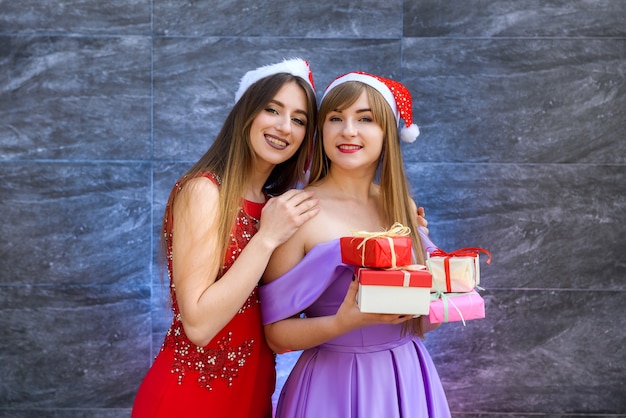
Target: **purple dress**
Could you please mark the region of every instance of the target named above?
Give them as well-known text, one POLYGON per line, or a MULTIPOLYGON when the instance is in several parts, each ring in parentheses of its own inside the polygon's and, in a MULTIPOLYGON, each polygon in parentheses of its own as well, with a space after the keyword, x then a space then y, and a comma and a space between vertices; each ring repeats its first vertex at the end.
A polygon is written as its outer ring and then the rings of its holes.
MULTIPOLYGON (((349 418, 380 417, 390 418, 401 417, 450 417, 448 403, 436 369, 426 349, 419 338, 402 334, 402 325, 373 325, 352 331, 316 347, 304 350, 281 391, 276 414, 276 418, 335 417, 349 418)), ((353 276, 353 267, 341 262, 339 239, 316 245, 297 266, 276 280, 260 288, 260 294, 263 324, 272 323, 303 312, 310 318, 335 314, 343 300, 353 276)), ((433 244, 423 235, 424 249, 433 244)))

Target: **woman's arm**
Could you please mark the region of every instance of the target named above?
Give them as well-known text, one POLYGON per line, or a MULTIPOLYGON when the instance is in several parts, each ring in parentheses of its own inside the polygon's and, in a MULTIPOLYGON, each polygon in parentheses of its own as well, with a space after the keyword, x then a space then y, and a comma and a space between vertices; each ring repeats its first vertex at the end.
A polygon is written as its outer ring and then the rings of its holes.
POLYGON ((216 280, 223 261, 218 257, 221 253, 218 247, 218 226, 219 190, 215 184, 206 178, 199 177, 189 181, 179 193, 173 207, 174 228, 172 246, 173 280, 185 332, 190 340, 198 346, 204 346, 233 318, 258 283, 273 250, 290 236, 301 225, 317 213, 317 204, 310 193, 291 191, 280 197, 270 199, 263 210, 259 231, 252 238, 228 271, 220 280, 216 280))
POLYGON ((411 319, 412 315, 381 314, 365 313, 360 312, 356 300, 356 296, 358 289, 358 281, 352 281, 344 299, 336 314, 324 317, 308 318, 294 317, 273 323, 265 326, 265 334, 269 346, 277 353, 307 349, 324 343, 350 331, 370 325, 385 324, 398 324, 411 319))
MULTIPOLYGON (((412 318, 412 316, 361 313, 355 300, 359 284, 353 280, 336 314, 323 317, 307 318, 296 316, 265 325, 265 335, 269 346, 277 353, 307 349, 321 344, 353 330, 366 326, 384 323, 391 324, 400 323, 412 318)), ((263 281, 268 283, 278 278, 292 269, 302 260, 309 249, 320 243, 326 242, 336 237, 338 225, 332 216, 327 218, 328 211, 323 209, 321 213, 303 226, 287 241, 276 250, 271 257, 263 281)), ((312 278, 303 278, 304 281, 312 278)))
POLYGON ((438 329, 441 325, 441 323, 438 323, 432 324, 429 319, 428 315, 422 315, 421 317, 420 315, 422 335, 423 334, 427 334, 425 333, 438 329))

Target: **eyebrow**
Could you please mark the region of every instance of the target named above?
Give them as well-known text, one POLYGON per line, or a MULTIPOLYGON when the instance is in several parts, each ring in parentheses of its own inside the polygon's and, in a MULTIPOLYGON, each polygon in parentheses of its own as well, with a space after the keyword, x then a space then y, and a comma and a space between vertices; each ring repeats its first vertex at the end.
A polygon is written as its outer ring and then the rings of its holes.
MULTIPOLYGON (((271 99, 270 102, 270 103, 274 103, 278 105, 283 108, 285 107, 284 103, 275 99, 271 99)), ((304 110, 300 109, 296 109, 295 111, 296 113, 300 113, 307 117, 308 117, 308 113, 304 110)))
MULTIPOLYGON (((358 109, 354 112, 357 113, 363 113, 372 112, 371 108, 364 108, 362 109, 358 109)), ((334 109, 333 112, 339 113, 343 113, 343 110, 338 109, 334 109)))

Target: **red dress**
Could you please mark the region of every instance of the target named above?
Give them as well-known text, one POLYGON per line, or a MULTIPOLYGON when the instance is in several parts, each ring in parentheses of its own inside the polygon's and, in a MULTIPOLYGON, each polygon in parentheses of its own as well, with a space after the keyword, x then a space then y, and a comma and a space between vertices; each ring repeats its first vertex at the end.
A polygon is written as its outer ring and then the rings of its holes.
MULTIPOLYGON (((166 208, 167 221, 165 229, 173 315, 173 319, 161 349, 138 391, 133 407, 132 418, 155 417, 173 418, 186 417, 270 418, 272 414, 271 398, 275 387, 275 357, 265 340, 261 324, 258 288, 254 290, 232 320, 204 347, 195 346, 186 336, 182 324, 171 274, 172 270, 171 255, 171 235, 173 224, 170 208, 166 208)), ((257 224, 264 204, 244 200, 236 220, 225 262, 223 272, 229 268, 250 239, 257 231, 257 224)), ((219 178, 210 174, 203 175, 219 185, 219 178)))

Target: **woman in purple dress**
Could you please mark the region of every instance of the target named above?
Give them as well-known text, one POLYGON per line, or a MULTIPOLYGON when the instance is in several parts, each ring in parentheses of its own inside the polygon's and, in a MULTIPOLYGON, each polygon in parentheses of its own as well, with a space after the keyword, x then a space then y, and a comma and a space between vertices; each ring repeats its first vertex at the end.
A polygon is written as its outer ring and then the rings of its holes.
POLYGON ((425 317, 361 313, 356 303, 357 282, 353 280, 353 267, 341 262, 339 238, 357 231, 381 231, 398 222, 411 227, 416 263, 424 263, 424 249, 432 245, 418 223, 416 204, 411 198, 403 166, 399 137, 408 142, 414 141, 420 131, 412 123, 410 93, 401 83, 364 73, 349 73, 336 79, 325 91, 318 116, 318 134, 308 189, 319 199, 320 212, 274 252, 264 276, 265 285, 260 288, 263 321, 269 346, 277 353, 304 350, 283 388, 276 412, 276 418, 327 417, 450 417, 449 408, 437 371, 420 337, 434 328, 425 317), (406 124, 399 136, 398 126, 401 119, 406 124))

